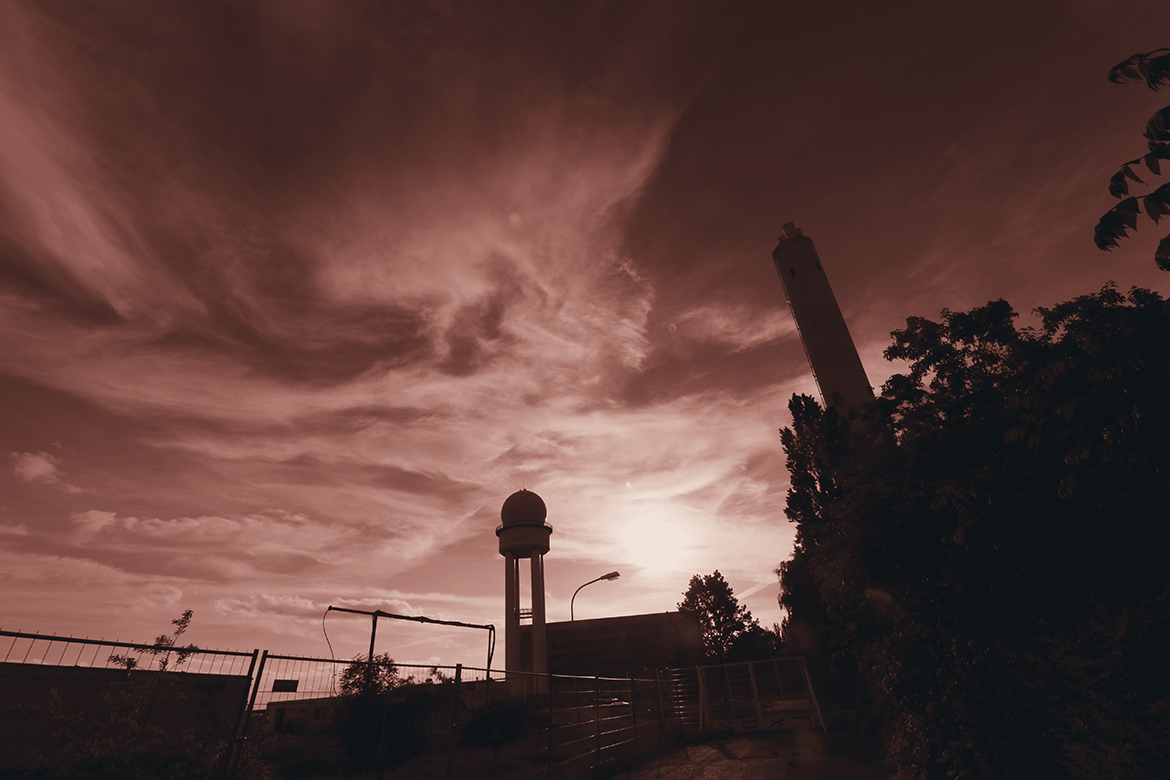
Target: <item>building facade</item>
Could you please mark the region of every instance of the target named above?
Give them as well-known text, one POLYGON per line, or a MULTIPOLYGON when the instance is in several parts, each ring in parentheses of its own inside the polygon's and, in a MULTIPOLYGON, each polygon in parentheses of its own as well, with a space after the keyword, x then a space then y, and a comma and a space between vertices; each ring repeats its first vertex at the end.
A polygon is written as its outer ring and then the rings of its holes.
MULTIPOLYGON (((552 623, 547 624, 548 670, 551 674, 615 677, 654 675, 655 670, 697 665, 703 655, 701 633, 697 622, 677 612, 664 612, 552 623)), ((521 628, 521 642, 524 646, 531 642, 530 626, 521 628)))

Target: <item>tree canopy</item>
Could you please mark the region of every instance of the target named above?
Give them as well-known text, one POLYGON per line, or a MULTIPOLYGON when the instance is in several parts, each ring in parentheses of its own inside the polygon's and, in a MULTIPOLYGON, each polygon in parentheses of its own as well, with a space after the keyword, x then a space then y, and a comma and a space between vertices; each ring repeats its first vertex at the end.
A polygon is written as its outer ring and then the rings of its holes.
POLYGON ((774 655, 778 637, 774 633, 762 628, 746 606, 739 603, 731 587, 717 569, 713 574, 692 576, 683 599, 678 605, 679 612, 695 619, 700 627, 704 651, 704 661, 714 663, 751 660, 774 655))
POLYGON ((1136 289, 1125 295, 1110 287, 1037 312, 1039 325, 1021 329, 1015 311, 1002 299, 964 313, 943 312, 940 322, 914 317, 895 334, 886 355, 910 366, 887 382, 880 398, 847 420, 803 395, 792 398, 793 427, 782 432, 791 480, 786 512, 798 525, 795 555, 781 569, 784 642, 853 655, 866 672, 883 717, 896 778, 984 776, 1106 777, 1149 776, 1170 761, 1170 690, 1153 681, 1170 632, 1170 559, 1156 529, 1165 523, 1170 486, 1170 307, 1157 293, 1136 289))
POLYGON ((386 653, 374 655, 372 665, 368 656, 359 655, 354 657, 341 673, 338 684, 342 695, 354 695, 365 694, 376 695, 385 693, 404 684, 394 660, 386 653))

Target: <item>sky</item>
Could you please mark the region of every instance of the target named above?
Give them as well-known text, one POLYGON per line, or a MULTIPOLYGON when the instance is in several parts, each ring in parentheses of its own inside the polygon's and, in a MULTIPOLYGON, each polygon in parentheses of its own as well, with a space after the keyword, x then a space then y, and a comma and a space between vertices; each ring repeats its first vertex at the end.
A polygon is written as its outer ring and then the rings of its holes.
MULTIPOLYGON (((369 620, 340 614, 321 620, 328 605, 503 626, 503 563, 494 533, 503 499, 522 487, 542 495, 554 530, 546 563, 548 620, 567 620, 577 586, 615 568, 622 578, 582 589, 573 608, 578 619, 674 610, 692 575, 720 571, 764 626, 780 622, 775 567, 789 557, 795 530, 783 514, 787 477, 779 436, 793 393, 817 393, 770 257, 786 221, 813 238, 874 387, 898 370, 881 355, 904 320, 1006 298, 1023 314, 1106 285, 1170 290, 1151 258, 1161 232, 1147 222, 1110 254, 1094 249, 1091 228, 1112 203, 1106 184, 1120 163, 1142 154, 1144 121, 1170 99, 1137 85, 1110 85, 1107 70, 1128 55, 1170 45, 1170 6, 1162 2, 869 2, 246 2, 0 2, 0 628, 149 642, 186 608, 195 611, 186 640, 207 647, 348 658, 367 650, 369 620)), ((403 662, 483 665, 480 632, 402 622, 378 626, 378 649, 403 662)))

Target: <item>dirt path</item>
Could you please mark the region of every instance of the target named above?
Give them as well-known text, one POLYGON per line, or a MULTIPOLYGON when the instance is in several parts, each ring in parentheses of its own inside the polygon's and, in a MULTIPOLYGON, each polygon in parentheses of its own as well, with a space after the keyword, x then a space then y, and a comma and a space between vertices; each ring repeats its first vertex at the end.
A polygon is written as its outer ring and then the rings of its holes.
POLYGON ((632 771, 617 775, 616 780, 881 780, 884 775, 879 765, 852 741, 839 735, 829 735, 810 729, 796 731, 774 732, 729 736, 703 744, 683 747, 651 761, 632 771))

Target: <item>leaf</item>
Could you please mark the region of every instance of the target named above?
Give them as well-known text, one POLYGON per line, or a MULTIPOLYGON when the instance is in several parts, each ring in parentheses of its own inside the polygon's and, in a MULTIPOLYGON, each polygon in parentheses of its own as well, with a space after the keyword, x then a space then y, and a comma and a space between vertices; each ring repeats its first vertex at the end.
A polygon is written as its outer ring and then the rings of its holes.
POLYGON ((1117 198, 1122 198, 1128 195, 1128 185, 1123 171, 1120 170, 1111 177, 1109 185, 1109 194, 1117 198))
POLYGON ((1151 141, 1156 141, 1165 142, 1170 141, 1170 106, 1167 106, 1154 113, 1148 121, 1144 135, 1151 141))
POLYGON ((1143 198, 1143 207, 1148 216, 1156 223, 1157 223, 1161 216, 1170 214, 1170 208, 1160 205, 1151 195, 1143 198))
POLYGON ((1147 195, 1142 200, 1142 207, 1147 214, 1156 224, 1161 216, 1170 215, 1170 182, 1161 186, 1147 195))
POLYGON ((1170 234, 1162 239, 1157 248, 1155 254, 1155 261, 1160 270, 1166 271, 1170 271, 1170 234))
POLYGON ((1139 212, 1139 205, 1136 197, 1130 197, 1122 201, 1115 206, 1113 210, 1120 214, 1124 225, 1131 229, 1136 229, 1137 225, 1137 216, 1139 212))
MULTIPOLYGON (((1147 56, 1145 72, 1145 78, 1147 85, 1154 91, 1165 85, 1170 86, 1170 52, 1156 57, 1147 56)), ((1165 48, 1157 51, 1167 51, 1165 48)))
POLYGON ((1111 211, 1100 219, 1094 230, 1094 242, 1098 249, 1107 251, 1113 247, 1118 246, 1119 239, 1125 236, 1124 226, 1119 224, 1114 218, 1111 211))
POLYGON ((1160 166, 1159 159, 1168 159, 1161 154, 1152 151, 1141 157, 1147 167, 1154 175, 1160 175, 1160 166))
POLYGON ((1126 179, 1131 179, 1142 184, 1144 181, 1134 172, 1133 167, 1143 162, 1144 156, 1123 163, 1116 173, 1110 178, 1109 190, 1110 194, 1118 198, 1122 198, 1129 194, 1129 186, 1126 179))
POLYGON ((1094 232, 1094 242, 1099 249, 1105 250, 1118 245, 1119 239, 1127 236, 1127 229, 1136 229, 1138 209, 1138 203, 1136 197, 1130 197, 1122 201, 1100 218, 1094 232))
POLYGON ((1143 82, 1152 90, 1156 90, 1165 85, 1170 85, 1170 50, 1163 48, 1147 53, 1140 53, 1132 56, 1114 66, 1110 71, 1108 76, 1110 81, 1117 84, 1136 81, 1143 82))
POLYGON ((1138 66, 1138 62, 1145 59, 1146 54, 1138 54, 1132 56, 1113 67, 1110 71, 1108 77, 1112 83, 1120 84, 1130 81, 1139 81, 1144 80, 1138 66))

